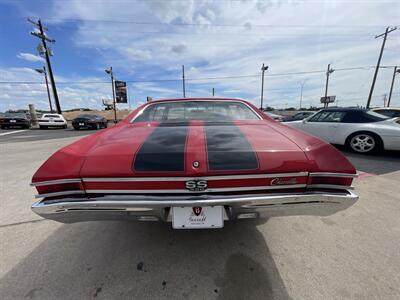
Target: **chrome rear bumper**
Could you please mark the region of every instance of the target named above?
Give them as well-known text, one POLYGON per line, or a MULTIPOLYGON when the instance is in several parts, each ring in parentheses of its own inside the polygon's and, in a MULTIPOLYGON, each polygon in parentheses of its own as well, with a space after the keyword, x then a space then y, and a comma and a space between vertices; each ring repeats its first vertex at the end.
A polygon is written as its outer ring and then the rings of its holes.
POLYGON ((41 217, 65 223, 104 220, 130 220, 153 221, 171 221, 170 207, 195 206, 212 206, 221 205, 225 207, 225 220, 252 218, 266 218, 274 216, 309 215, 327 216, 350 207, 357 201, 359 196, 348 190, 335 192, 310 192, 295 194, 259 194, 234 196, 218 195, 191 195, 169 196, 123 195, 109 195, 99 196, 83 195, 78 198, 64 198, 55 200, 46 198, 33 204, 31 209, 41 217))

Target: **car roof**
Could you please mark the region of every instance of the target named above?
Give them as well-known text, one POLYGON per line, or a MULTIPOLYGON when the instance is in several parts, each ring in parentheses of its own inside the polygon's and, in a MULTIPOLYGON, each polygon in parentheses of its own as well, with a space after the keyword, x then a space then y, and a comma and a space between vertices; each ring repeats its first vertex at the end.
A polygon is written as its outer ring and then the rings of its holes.
POLYGON ((323 111, 329 111, 351 112, 364 112, 368 110, 364 108, 354 108, 350 107, 350 108, 343 107, 340 107, 336 108, 327 108, 320 110, 323 111))
POLYGON ((172 101, 198 101, 196 100, 205 101, 216 101, 214 100, 221 101, 230 101, 247 102, 245 103, 249 102, 243 99, 233 98, 226 98, 208 97, 196 97, 194 98, 172 98, 153 100, 147 103, 158 103, 172 101))
POLYGON ((385 108, 377 108, 371 109, 374 111, 383 110, 396 111, 400 111, 400 108, 397 108, 387 107, 385 108))

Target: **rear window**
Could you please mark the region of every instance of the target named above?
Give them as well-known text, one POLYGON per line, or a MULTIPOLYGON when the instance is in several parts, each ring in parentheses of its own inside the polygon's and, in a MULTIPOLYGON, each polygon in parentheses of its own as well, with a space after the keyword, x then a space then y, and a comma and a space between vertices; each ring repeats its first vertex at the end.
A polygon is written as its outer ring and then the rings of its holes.
POLYGON ((374 112, 368 111, 355 111, 347 114, 343 121, 345 123, 366 123, 377 122, 385 120, 389 119, 388 118, 380 114, 374 112))
POLYGON ((47 114, 42 117, 47 118, 60 118, 60 116, 58 115, 51 115, 47 114))
POLYGON ((392 110, 375 110, 377 111, 373 111, 375 112, 388 117, 393 118, 391 117, 396 117, 400 116, 400 111, 392 110))
POLYGON ((200 120, 208 122, 220 122, 238 120, 258 120, 260 119, 255 112, 246 105, 240 102, 228 101, 184 101, 180 102, 174 102, 168 103, 166 102, 153 104, 147 107, 133 122, 149 122, 153 121, 164 122, 179 122, 193 120, 200 120))

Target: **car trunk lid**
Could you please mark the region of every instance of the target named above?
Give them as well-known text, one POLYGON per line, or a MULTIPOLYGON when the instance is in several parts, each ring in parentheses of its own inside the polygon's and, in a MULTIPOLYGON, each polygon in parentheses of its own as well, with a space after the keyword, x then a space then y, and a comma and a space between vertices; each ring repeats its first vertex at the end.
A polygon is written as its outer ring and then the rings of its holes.
POLYGON ((248 121, 217 123, 207 123, 200 121, 191 121, 172 124, 156 123, 141 123, 122 126, 105 136, 88 152, 80 173, 87 192, 96 193, 116 192, 121 193, 174 193, 197 192, 221 192, 254 191, 267 189, 304 188, 307 182, 309 165, 310 163, 304 153, 297 145, 281 134, 269 127, 266 122, 252 122, 248 121))

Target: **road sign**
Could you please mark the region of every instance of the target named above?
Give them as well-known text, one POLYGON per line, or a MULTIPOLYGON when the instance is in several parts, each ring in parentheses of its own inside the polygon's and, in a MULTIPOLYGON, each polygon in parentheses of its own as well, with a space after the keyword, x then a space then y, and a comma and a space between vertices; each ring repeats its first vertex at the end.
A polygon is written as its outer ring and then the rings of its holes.
POLYGON ((113 106, 113 100, 111 99, 102 99, 102 102, 104 106, 113 106))
POLYGON ((323 103, 331 103, 335 102, 336 96, 328 96, 326 97, 321 97, 320 102, 323 103))
POLYGON ((116 103, 127 103, 127 91, 126 82, 122 81, 115 81, 114 84, 115 82, 116 99, 116 103))

